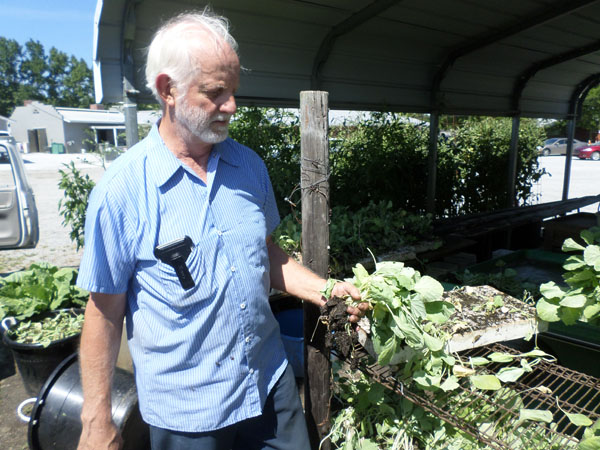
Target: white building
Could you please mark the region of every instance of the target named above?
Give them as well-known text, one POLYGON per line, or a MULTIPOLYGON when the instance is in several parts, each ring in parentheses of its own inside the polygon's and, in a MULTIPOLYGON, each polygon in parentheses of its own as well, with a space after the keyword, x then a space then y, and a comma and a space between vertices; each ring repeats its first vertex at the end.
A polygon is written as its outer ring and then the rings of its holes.
POLYGON ((26 101, 24 105, 16 107, 10 118, 12 122, 11 131, 16 141, 21 143, 30 152, 40 152, 51 151, 55 153, 79 153, 84 149, 91 149, 94 143, 106 143, 112 145, 125 145, 125 129, 123 113, 116 109, 104 110, 101 105, 94 105, 89 109, 60 107, 55 107, 35 101, 26 101))

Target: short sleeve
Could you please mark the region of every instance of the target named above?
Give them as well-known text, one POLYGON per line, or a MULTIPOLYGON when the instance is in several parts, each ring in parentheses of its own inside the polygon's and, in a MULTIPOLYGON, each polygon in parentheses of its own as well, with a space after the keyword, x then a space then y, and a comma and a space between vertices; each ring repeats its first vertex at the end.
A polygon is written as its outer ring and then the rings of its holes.
POLYGON ((122 210, 107 191, 98 191, 96 187, 90 197, 89 205, 86 214, 84 251, 78 274, 77 286, 92 292, 111 294, 123 293, 127 291, 128 284, 135 267, 133 244, 131 229, 122 210))
POLYGON ((280 219, 273 189, 268 172, 265 166, 263 164, 263 183, 266 191, 265 198, 265 203, 264 207, 266 224, 267 230, 267 235, 270 235, 276 228, 280 224, 280 219))

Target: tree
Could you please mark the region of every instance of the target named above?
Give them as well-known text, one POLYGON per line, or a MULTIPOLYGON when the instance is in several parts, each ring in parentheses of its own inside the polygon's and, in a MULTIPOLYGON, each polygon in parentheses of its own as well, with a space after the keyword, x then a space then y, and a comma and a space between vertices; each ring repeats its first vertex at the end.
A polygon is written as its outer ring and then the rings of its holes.
POLYGON ((589 130, 590 133, 589 138, 595 141, 600 129, 600 85, 590 90, 584 101, 581 116, 578 122, 579 127, 589 130))
POLYGON ((24 100, 38 100, 55 106, 88 107, 93 101, 93 89, 92 72, 83 59, 78 59, 73 56, 69 56, 53 47, 46 53, 43 46, 39 41, 29 40, 23 48, 16 40, 0 37, 0 88, 0 115, 8 116, 18 104, 22 104, 24 100))

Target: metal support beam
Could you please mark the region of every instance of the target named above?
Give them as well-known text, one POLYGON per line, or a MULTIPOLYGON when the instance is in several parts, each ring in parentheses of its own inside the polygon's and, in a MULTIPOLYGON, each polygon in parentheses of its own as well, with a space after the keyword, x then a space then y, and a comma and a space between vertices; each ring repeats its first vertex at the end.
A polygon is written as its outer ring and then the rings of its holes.
POLYGON ((520 107, 520 102, 522 94, 527 84, 539 71, 562 63, 600 50, 600 39, 590 44, 572 49, 566 52, 561 53, 533 64, 518 76, 513 87, 512 100, 512 107, 514 111, 519 111, 520 107))
POLYGON ((352 31, 359 26, 381 13, 401 0, 376 0, 369 4, 332 28, 323 40, 315 57, 313 64, 311 79, 311 89, 316 90, 320 89, 320 73, 321 69, 326 62, 336 41, 339 37, 352 31))
POLYGON ((512 207, 516 206, 516 179, 518 155, 518 142, 520 123, 520 116, 516 114, 513 118, 512 123, 511 137, 508 162, 507 197, 507 207, 512 207))
POLYGON ((437 146, 438 142, 439 124, 439 114, 437 111, 430 114, 430 130, 429 142, 427 182, 426 212, 433 214, 435 213, 435 201, 436 193, 437 171, 438 150, 437 146))
POLYGON ((562 199, 563 201, 568 199, 570 181, 571 167, 573 146, 573 142, 575 131, 576 116, 574 116, 568 121, 567 128, 567 149, 566 153, 564 174, 563 187, 562 199))
MULTIPOLYGON (((124 99, 123 112, 125 117, 126 139, 126 144, 129 149, 139 141, 137 114, 137 95, 139 92, 131 88, 124 91, 124 99)), ((124 79, 124 85, 128 87, 129 83, 124 79)))

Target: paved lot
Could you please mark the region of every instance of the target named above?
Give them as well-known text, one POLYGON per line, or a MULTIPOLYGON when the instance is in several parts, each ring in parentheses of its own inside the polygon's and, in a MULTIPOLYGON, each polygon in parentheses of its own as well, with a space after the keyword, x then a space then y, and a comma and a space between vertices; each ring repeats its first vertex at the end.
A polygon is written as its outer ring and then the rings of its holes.
MULTIPOLYGON (((600 161, 582 160, 576 158, 572 158, 571 163, 572 164, 568 198, 572 198, 600 194, 600 161)), ((539 158, 540 168, 544 168, 548 173, 542 177, 539 184, 535 187, 534 191, 540 195, 540 203, 545 203, 560 200, 562 199, 564 174, 565 168, 566 156, 548 156, 539 158)), ((599 209, 599 203, 581 209, 581 211, 590 212, 597 212, 599 209)))

